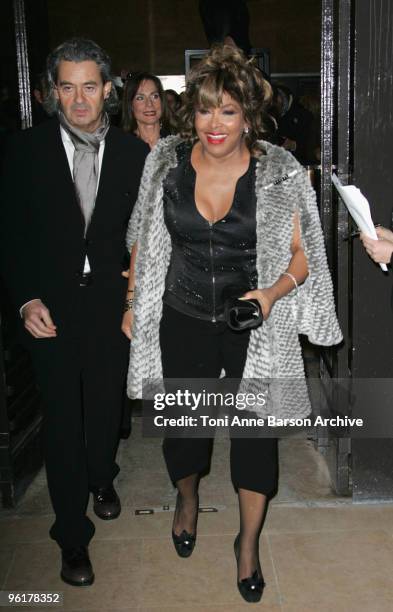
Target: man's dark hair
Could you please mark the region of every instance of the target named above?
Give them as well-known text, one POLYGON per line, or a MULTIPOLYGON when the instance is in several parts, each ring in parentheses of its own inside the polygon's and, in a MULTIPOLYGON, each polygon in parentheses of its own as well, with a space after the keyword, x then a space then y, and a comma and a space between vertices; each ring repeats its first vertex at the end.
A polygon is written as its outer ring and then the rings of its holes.
POLYGON ((47 97, 45 101, 45 109, 49 114, 53 114, 57 111, 58 105, 58 101, 54 95, 54 89, 57 82, 58 72, 58 68, 61 61, 81 62, 86 61, 94 61, 99 68, 103 83, 112 82, 111 92, 105 101, 104 110, 110 113, 116 113, 118 109, 118 98, 111 71, 111 61, 107 53, 98 45, 94 41, 87 39, 76 37, 64 42, 53 50, 48 56, 46 66, 46 75, 49 88, 47 97))

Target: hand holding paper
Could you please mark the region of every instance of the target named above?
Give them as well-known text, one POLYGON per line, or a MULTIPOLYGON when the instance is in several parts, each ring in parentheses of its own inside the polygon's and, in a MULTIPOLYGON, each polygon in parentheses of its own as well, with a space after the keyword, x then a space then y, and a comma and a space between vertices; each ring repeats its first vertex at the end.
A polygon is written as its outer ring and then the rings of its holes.
POLYGON ((382 237, 379 230, 384 230, 382 231, 389 232, 384 228, 378 228, 377 233, 379 238, 378 240, 374 240, 370 238, 363 233, 360 233, 360 239, 367 253, 372 260, 376 263, 383 264, 390 263, 392 258, 393 250, 393 241, 387 239, 382 237))
MULTIPOLYGON (((362 232, 374 240, 378 240, 378 236, 373 222, 371 216, 370 207, 368 201, 358 188, 353 185, 343 186, 338 177, 334 174, 332 174, 332 181, 349 212, 351 216, 360 230, 362 232)), ((380 262, 381 269, 386 272, 387 268, 386 264, 380 262)))

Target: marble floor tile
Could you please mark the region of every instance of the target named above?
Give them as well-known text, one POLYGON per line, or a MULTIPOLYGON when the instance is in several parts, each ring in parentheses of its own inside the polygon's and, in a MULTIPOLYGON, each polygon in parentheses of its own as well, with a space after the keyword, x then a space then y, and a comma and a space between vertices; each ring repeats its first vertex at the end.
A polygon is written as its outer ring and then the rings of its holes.
POLYGON ((375 505, 362 506, 351 504, 339 504, 333 507, 318 507, 314 508, 271 505, 269 510, 264 528, 267 532, 276 534, 287 533, 307 533, 312 532, 363 531, 379 529, 382 524, 385 530, 392 528, 393 516, 393 508, 385 509, 375 505), (390 520, 387 519, 390 514, 390 520))
MULTIPOLYGON (((378 516, 377 520, 379 521, 379 526, 390 533, 393 537, 393 504, 387 503, 385 504, 374 504, 371 506, 365 506, 367 507, 378 508, 378 516)), ((362 508, 364 505, 355 505, 354 508, 362 508)))
POLYGON ((18 514, 40 515, 52 513, 52 507, 47 486, 45 469, 41 469, 18 505, 17 510, 18 514))
POLYGON ((279 459, 280 463, 279 472, 279 488, 277 496, 274 498, 273 503, 289 502, 313 500, 327 501, 328 500, 336 500, 337 496, 333 493, 326 464, 322 456, 314 447, 311 441, 302 439, 298 440, 282 439, 279 443, 279 459))
POLYGON ((393 586, 391 578, 391 569, 393 565, 393 537, 381 530, 362 532, 334 532, 326 533, 269 535, 268 537, 282 601, 284 608, 325 612, 338 609, 343 610, 366 610, 370 612, 384 607, 385 611, 393 609, 393 586))
POLYGON ((18 545, 15 550, 14 563, 4 585, 7 590, 31 590, 58 591, 64 593, 64 604, 61 610, 82 610, 86 612, 109 611, 113 608, 137 608, 141 602, 141 554, 142 544, 141 540, 130 540, 123 542, 93 541, 90 547, 90 554, 95 574, 95 582, 91 587, 79 588, 72 587, 62 582, 59 576, 60 566, 60 551, 55 543, 18 545))
POLYGON ((13 545, 25 543, 31 543, 48 542, 48 535, 49 529, 54 520, 54 514, 41 516, 41 515, 28 516, 24 515, 0 519, 0 536, 1 546, 6 545, 13 545))
POLYGON ((332 612, 333 609, 336 612, 386 612, 391 609, 391 607, 387 608, 385 603, 372 602, 374 600, 360 601, 355 597, 353 601, 346 599, 343 601, 337 600, 331 597, 328 601, 321 601, 316 608, 312 606, 308 606, 303 604, 297 605, 282 605, 282 612, 332 612))
POLYGON ((160 476, 156 474, 150 478, 146 475, 141 474, 137 477, 133 475, 130 479, 120 480, 116 483, 116 488, 121 499, 123 506, 129 506, 135 509, 139 508, 161 506, 172 502, 175 498, 175 491, 166 474, 160 476))
POLYGON ((12 568, 14 557, 14 549, 12 546, 8 546, 5 542, 1 541, 0 558, 0 589, 4 588, 4 585, 9 574, 12 568))
MULTIPOLYGON (((146 607, 142 606, 140 609, 141 612, 245 612, 246 610, 250 611, 250 604, 246 603, 237 605, 236 604, 226 605, 228 604, 220 605, 211 605, 207 604, 197 605, 191 607, 183 605, 179 606, 161 607, 163 606, 151 607, 146 607)), ((262 610, 265 612, 281 612, 281 606, 274 604, 266 603, 263 597, 260 603, 252 604, 252 609, 262 610)))
MULTIPOLYGON (((83 607, 73 608, 64 607, 64 605, 55 607, 52 605, 48 605, 44 608, 40 608, 34 607, 35 608, 18 607, 14 607, 10 608, 10 612, 22 612, 28 610, 32 612, 54 612, 59 611, 66 610, 66 612, 97 612, 97 608, 93 602, 92 606, 88 603, 83 605, 83 607)), ((120 608, 116 608, 108 607, 107 609, 103 608, 100 609, 100 612, 136 612, 142 609, 142 608, 135 606, 130 607, 129 603, 124 605, 126 606, 120 608)))
MULTIPOLYGON (((95 540, 123 540, 139 538, 161 538, 165 540, 170 540, 173 516, 173 505, 170 511, 163 512, 159 512, 149 515, 135 516, 134 512, 128 508, 123 508, 122 512, 119 518, 113 521, 102 521, 93 515, 89 515, 96 525, 95 540)), ((225 508, 216 512, 207 513, 201 512, 198 518, 198 535, 223 535, 225 534, 234 535, 238 532, 239 526, 238 510, 234 508, 225 508)))

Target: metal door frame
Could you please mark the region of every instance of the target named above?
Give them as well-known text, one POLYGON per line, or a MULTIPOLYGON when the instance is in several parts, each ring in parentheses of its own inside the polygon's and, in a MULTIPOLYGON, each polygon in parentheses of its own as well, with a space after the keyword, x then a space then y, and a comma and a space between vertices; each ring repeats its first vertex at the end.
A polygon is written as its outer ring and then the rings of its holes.
MULTIPOLYGON (((344 342, 340 346, 321 350, 321 379, 329 381, 336 378, 347 378, 350 374, 350 363, 352 348, 351 318, 352 306, 351 277, 351 244, 347 239, 349 232, 347 212, 342 202, 338 200, 332 188, 331 177, 332 171, 336 171, 342 183, 347 185, 351 171, 351 138, 353 57, 352 56, 352 27, 351 0, 321 0, 321 169, 320 212, 329 263, 334 283, 337 312, 344 338, 344 342)), ((318 449, 324 454, 329 470, 333 487, 338 495, 351 495, 351 439, 331 437, 328 432, 320 435, 317 440, 318 449)), ((348 397, 337 385, 334 389, 331 409, 346 413, 348 397)))

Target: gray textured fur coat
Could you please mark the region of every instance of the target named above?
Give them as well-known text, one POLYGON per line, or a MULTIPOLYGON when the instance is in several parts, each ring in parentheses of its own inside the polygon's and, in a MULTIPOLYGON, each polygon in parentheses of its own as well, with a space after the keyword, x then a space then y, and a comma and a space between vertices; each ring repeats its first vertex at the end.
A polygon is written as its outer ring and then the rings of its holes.
MULTIPOLYGON (((290 249, 293 227, 293 217, 296 209, 299 213, 302 243, 308 261, 309 275, 305 283, 298 289, 276 302, 269 317, 262 326, 252 331, 240 391, 261 392, 261 379, 270 379, 270 401, 257 411, 262 417, 271 414, 281 418, 306 416, 311 413, 298 334, 305 334, 312 343, 327 346, 339 343, 342 337, 336 316, 332 286, 314 193, 305 171, 287 151, 260 140, 261 155, 256 168, 257 222, 257 269, 260 288, 272 285, 287 268, 292 255, 290 249)), ((141 397, 143 379, 162 379, 162 366, 159 339, 159 327, 162 314, 162 299, 171 253, 171 240, 164 221, 163 206, 163 182, 169 170, 177 165, 176 146, 182 141, 176 135, 160 141, 147 158, 138 198, 128 227, 127 242, 128 249, 138 240, 134 302, 134 312, 128 381, 128 393, 131 398, 141 397)))

